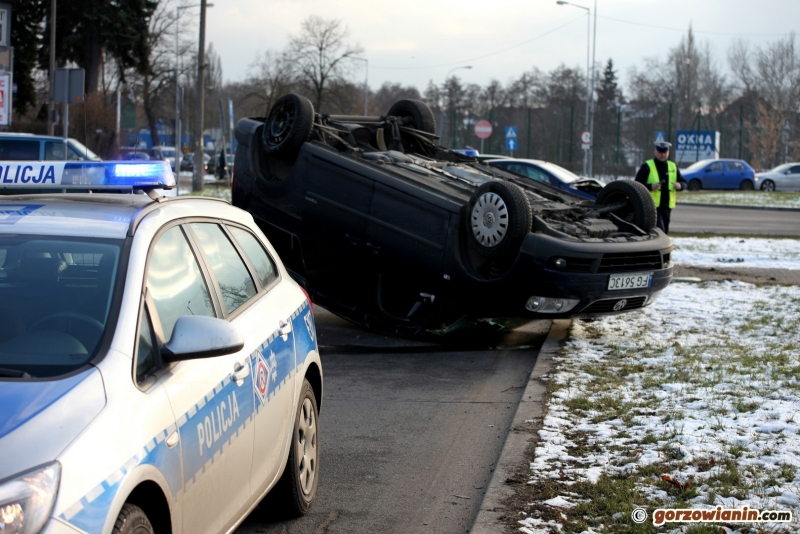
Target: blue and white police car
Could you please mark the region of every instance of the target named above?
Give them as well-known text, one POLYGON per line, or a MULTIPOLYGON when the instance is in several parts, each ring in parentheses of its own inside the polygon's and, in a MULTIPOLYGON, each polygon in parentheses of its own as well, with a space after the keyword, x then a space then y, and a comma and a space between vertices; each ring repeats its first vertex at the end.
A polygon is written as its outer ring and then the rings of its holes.
POLYGON ((249 214, 221 200, 196 197, 164 198, 155 189, 171 189, 176 181, 167 162, 0 162, 0 511, 0 534, 75 533, 212 533, 232 531, 269 492, 288 511, 299 516, 311 508, 318 484, 319 454, 318 413, 324 387, 312 306, 301 288, 288 275, 272 247, 249 214))

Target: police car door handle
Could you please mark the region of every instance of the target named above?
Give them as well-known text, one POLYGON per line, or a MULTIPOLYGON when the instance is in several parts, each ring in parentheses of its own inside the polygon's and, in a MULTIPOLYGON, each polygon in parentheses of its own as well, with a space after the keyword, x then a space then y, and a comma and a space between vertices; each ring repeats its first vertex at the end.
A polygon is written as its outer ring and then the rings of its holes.
POLYGON ((234 365, 234 370, 231 376, 232 380, 236 382, 240 386, 242 385, 244 378, 250 374, 250 364, 244 365, 240 362, 236 362, 234 365))
POLYGON ((278 332, 285 342, 287 340, 288 336, 292 331, 292 322, 280 321, 278 332))
POLYGON ((167 443, 168 448, 173 448, 179 441, 179 433, 176 431, 169 435, 166 440, 166 445, 167 443))

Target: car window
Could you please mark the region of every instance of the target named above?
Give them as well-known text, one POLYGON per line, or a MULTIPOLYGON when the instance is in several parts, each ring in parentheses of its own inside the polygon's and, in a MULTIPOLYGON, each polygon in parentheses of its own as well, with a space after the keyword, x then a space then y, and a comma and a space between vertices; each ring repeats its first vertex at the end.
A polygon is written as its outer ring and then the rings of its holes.
POLYGON ((274 263, 256 237, 249 232, 240 228, 230 227, 230 230, 236 240, 244 251, 250 261, 256 272, 262 287, 265 287, 272 283, 277 277, 277 270, 274 263))
POLYGON ((727 166, 729 171, 745 171, 744 167, 741 163, 737 162, 727 162, 727 166))
POLYGON ((686 170, 689 171, 693 171, 701 169, 705 167, 711 160, 701 160, 689 166, 686 170))
POLYGON ((723 170, 723 166, 722 162, 714 162, 707 168, 707 172, 714 172, 721 171, 723 170))
POLYGON ((791 167, 790 172, 792 174, 800 174, 800 165, 796 165, 791 167))
POLYGON ((48 161, 64 161, 66 158, 65 143, 61 142, 45 142, 45 155, 44 159, 48 161))
POLYGON ((37 140, 0 140, 0 160, 37 161, 40 159, 40 142, 37 140))
POLYGON ((147 313, 142 309, 138 339, 136 357, 136 378, 139 383, 144 379, 148 371, 154 368, 156 363, 155 354, 155 348, 153 342, 151 323, 147 313))
POLYGON ((165 341, 170 340, 177 319, 184 315, 193 315, 214 317, 215 313, 208 289, 196 259, 180 227, 175 226, 160 236, 152 251, 149 263, 146 283, 156 309, 165 341))
POLYGON ((245 264, 219 225, 211 223, 192 223, 190 226, 199 244, 208 260, 210 267, 219 285, 226 311, 229 315, 257 293, 254 283, 245 264))

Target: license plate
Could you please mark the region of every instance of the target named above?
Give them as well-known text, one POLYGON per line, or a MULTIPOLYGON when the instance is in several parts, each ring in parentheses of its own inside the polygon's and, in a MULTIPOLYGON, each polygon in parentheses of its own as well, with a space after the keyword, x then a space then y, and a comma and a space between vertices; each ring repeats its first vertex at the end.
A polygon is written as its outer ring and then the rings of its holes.
POLYGON ((608 290, 616 290, 633 289, 650 287, 652 280, 653 272, 647 273, 635 273, 627 274, 611 275, 609 281, 608 290))

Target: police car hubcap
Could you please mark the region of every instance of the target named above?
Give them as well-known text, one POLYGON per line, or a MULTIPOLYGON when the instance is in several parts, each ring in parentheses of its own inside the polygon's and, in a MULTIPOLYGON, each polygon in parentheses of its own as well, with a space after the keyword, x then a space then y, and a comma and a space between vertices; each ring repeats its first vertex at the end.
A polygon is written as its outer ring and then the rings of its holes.
POLYGON ((310 494, 313 488, 313 485, 316 474, 317 460, 317 442, 316 417, 314 409, 310 399, 305 399, 300 412, 300 417, 298 426, 297 441, 298 476, 302 491, 306 494, 310 494))
POLYGON ((487 192, 480 196, 477 200, 472 210, 471 217, 473 234, 479 243, 484 246, 493 247, 501 243, 506 234, 508 226, 508 209, 502 198, 496 194, 491 192, 487 192))

